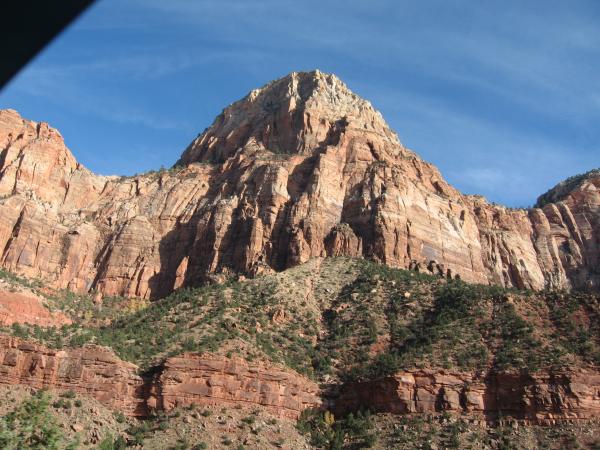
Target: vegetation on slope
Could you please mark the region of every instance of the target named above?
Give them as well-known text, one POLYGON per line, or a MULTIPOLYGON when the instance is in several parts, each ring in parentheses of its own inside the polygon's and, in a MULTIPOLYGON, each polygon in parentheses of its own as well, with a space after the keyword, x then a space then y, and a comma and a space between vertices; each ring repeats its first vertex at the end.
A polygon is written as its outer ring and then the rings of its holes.
POLYGON ((412 450, 416 448, 425 450, 438 449, 487 449, 502 450, 525 449, 563 450, 568 449, 576 450, 581 449, 600 450, 600 424, 583 422, 559 423, 551 427, 534 425, 522 426, 514 422, 504 423, 492 428, 483 423, 475 422, 467 417, 458 417, 443 413, 436 415, 414 415, 396 416, 388 414, 373 416, 374 425, 378 433, 376 449, 412 450))
POLYGON ((142 420, 126 417, 119 412, 113 411, 95 400, 69 392, 37 391, 21 386, 0 386, 0 448, 10 450, 46 449, 65 450, 71 449, 122 450, 126 448, 141 448, 151 450, 256 449, 277 448, 299 449, 307 447, 307 440, 290 421, 279 419, 262 410, 242 405, 226 408, 216 405, 200 408, 190 407, 180 408, 142 420))
MULTIPOLYGON (((0 419, 0 448, 7 449, 43 449, 52 450, 62 448, 61 444, 63 437, 55 419, 49 412, 50 398, 44 391, 40 391, 0 419)), ((75 448, 75 444, 69 448, 75 448)))
MULTIPOLYGON (((530 371, 600 365, 600 297, 591 294, 558 292, 535 293, 471 284, 393 268, 362 260, 333 258, 313 261, 285 272, 245 281, 230 280, 222 284, 180 290, 163 299, 151 303, 135 299, 105 298, 102 303, 93 303, 91 295, 41 291, 52 306, 69 314, 74 324, 55 329, 15 324, 4 332, 35 339, 54 347, 77 346, 93 343, 111 347, 122 358, 148 368, 166 357, 188 351, 207 351, 281 363, 320 382, 372 379, 410 368, 452 368, 462 370, 506 370, 530 371)), ((516 443, 546 448, 568 447, 574 442, 593 443, 598 429, 597 425, 585 430, 564 427, 564 433, 554 438, 542 429, 520 433, 512 429, 475 427, 459 419, 440 416, 386 419, 384 415, 355 414, 337 418, 309 410, 298 424, 299 430, 317 448, 413 448, 416 441, 423 448, 507 448, 516 443)), ((129 428, 130 444, 159 445, 176 418, 159 417, 129 428)), ((121 445, 117 434, 105 438, 106 449, 121 445)), ((196 444, 173 439, 173 448, 189 448, 196 444)), ((226 437, 212 445, 230 447, 235 440, 226 437)), ((23 280, 5 274, 15 284, 23 280)), ((29 288, 38 290, 38 285, 29 283, 29 288)), ((56 401, 68 404, 69 398, 56 401)))
POLYGON ((373 447, 377 439, 373 432, 374 426, 371 416, 368 412, 359 411, 355 414, 351 413, 340 419, 336 419, 333 414, 328 411, 309 410, 305 410, 299 420, 297 427, 302 434, 309 436, 311 444, 317 448, 325 448, 329 450, 341 450, 345 448, 359 449, 373 447))
POLYGON ((53 302, 57 307, 68 308, 77 322, 59 329, 15 325, 8 331, 21 337, 32 337, 54 347, 73 346, 95 343, 113 348, 120 357, 146 368, 166 357, 188 351, 208 351, 229 355, 238 354, 250 360, 257 358, 280 362, 316 380, 345 380, 372 379, 390 374, 400 369, 435 367, 475 370, 489 369, 533 371, 585 365, 600 365, 600 308, 597 295, 561 292, 533 293, 447 280, 409 271, 394 269, 368 261, 336 258, 315 261, 282 273, 242 282, 232 280, 224 284, 182 289, 161 300, 148 304, 122 299, 107 299, 101 307, 74 295, 53 302))
POLYGON ((584 173, 572 176, 560 182, 555 186, 540 196, 538 198, 534 207, 541 208, 550 203, 555 203, 562 200, 570 193, 577 188, 588 178, 600 174, 600 168, 596 168, 584 173))

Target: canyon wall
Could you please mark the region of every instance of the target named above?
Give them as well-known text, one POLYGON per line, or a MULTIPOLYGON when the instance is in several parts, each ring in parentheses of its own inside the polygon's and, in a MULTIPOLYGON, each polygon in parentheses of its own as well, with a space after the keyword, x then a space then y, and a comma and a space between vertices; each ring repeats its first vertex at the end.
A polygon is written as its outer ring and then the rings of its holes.
POLYGON ((417 370, 398 373, 394 376, 369 382, 343 384, 331 400, 334 410, 338 412, 353 411, 363 408, 375 412, 388 412, 398 414, 421 413, 440 413, 446 411, 450 413, 466 414, 484 421, 495 421, 504 417, 537 424, 551 424, 560 421, 596 419, 600 414, 600 373, 582 370, 570 372, 525 374, 513 373, 490 373, 486 375, 439 370, 417 370))
POLYGON ((295 373, 262 363, 250 363, 238 358, 230 359, 208 354, 186 354, 168 359, 150 374, 140 376, 136 365, 119 360, 109 348, 90 345, 82 348, 63 350, 51 350, 41 345, 6 336, 0 336, 0 384, 11 385, 26 385, 37 389, 48 388, 60 390, 69 390, 95 398, 110 407, 129 415, 145 417, 153 411, 168 411, 174 408, 191 405, 226 405, 245 404, 263 407, 275 415, 295 419, 303 409, 320 406, 319 388, 315 383, 295 373))
POLYGON ((11 110, 0 111, 0 266, 28 277, 40 278, 54 287, 157 299, 181 286, 199 284, 221 272, 254 275, 297 265, 313 257, 339 255, 366 257, 399 268, 414 268, 470 281, 536 289, 549 288, 597 289, 600 282, 600 173, 594 171, 535 209, 517 211, 489 204, 483 198, 463 195, 445 182, 437 169, 403 146, 374 107, 351 92, 337 77, 318 72, 294 73, 269 84, 226 108, 210 127, 189 145, 175 168, 133 177, 97 176, 80 165, 66 147, 60 134, 46 124, 27 121, 11 110))
POLYGON ((441 370, 431 371, 421 370, 401 372, 395 376, 373 381, 330 386, 323 393, 317 384, 294 372, 263 363, 250 363, 238 358, 229 358, 208 354, 186 354, 170 358, 147 375, 139 376, 137 366, 120 360, 110 349, 94 346, 64 350, 51 350, 41 345, 6 336, 0 336, 0 384, 69 390, 92 397, 128 415, 143 417, 154 411, 168 411, 176 407, 243 404, 259 406, 280 417, 296 419, 305 408, 325 408, 341 413, 363 408, 376 412, 389 412, 399 414, 444 412, 466 414, 484 421, 492 421, 502 417, 509 417, 532 423, 549 424, 559 421, 592 419, 600 416, 600 373, 583 370, 554 373, 519 374, 511 373, 492 373, 485 375, 441 370))

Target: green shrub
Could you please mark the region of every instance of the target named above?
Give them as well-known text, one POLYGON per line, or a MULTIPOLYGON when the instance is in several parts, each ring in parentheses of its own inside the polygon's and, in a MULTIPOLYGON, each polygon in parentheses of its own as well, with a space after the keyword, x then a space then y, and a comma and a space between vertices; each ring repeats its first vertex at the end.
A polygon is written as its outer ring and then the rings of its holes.
POLYGON ((57 409, 71 409, 72 405, 70 401, 68 400, 64 400, 63 398, 59 398, 59 399, 53 402, 52 406, 57 409))
POLYGON ((331 450, 341 450, 345 448, 359 449, 372 447, 376 441, 376 437, 371 431, 375 425, 371 422, 370 413, 360 411, 348 414, 346 417, 336 420, 334 416, 329 411, 309 410, 304 410, 297 423, 297 428, 299 432, 310 437, 310 444, 318 448, 325 448, 331 450))
MULTIPOLYGON (((61 448, 65 440, 56 420, 48 410, 50 399, 49 395, 41 390, 37 393, 0 419, 0 448, 9 450, 26 449, 53 450, 61 448)), ((77 443, 70 443, 67 447, 72 447, 77 443)))
POLYGON ((114 438, 112 435, 108 435, 101 441, 97 448, 99 450, 122 450, 126 449, 127 445, 125 439, 121 436, 114 438))
POLYGON ((58 396, 65 398, 72 399, 76 397, 76 393, 74 391, 70 390, 63 392, 58 396))
POLYGON ((254 424, 256 420, 256 417, 251 415, 246 417, 245 417, 241 419, 242 422, 249 425, 254 424))

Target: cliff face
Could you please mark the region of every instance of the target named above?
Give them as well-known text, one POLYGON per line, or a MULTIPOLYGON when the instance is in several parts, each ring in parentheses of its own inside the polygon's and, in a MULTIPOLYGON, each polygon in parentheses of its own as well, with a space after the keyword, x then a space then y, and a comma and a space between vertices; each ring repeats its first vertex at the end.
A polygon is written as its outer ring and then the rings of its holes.
POLYGON ((129 415, 145 415, 147 411, 144 392, 145 388, 144 380, 136 374, 137 366, 120 360, 113 352, 103 347, 90 346, 71 350, 52 350, 37 344, 6 336, 0 336, 0 384, 11 385, 26 385, 37 389, 48 388, 63 390, 72 390, 93 397, 102 402, 129 415))
POLYGON ((368 382, 344 385, 334 398, 333 407, 339 411, 349 411, 368 407, 371 411, 401 414, 414 413, 437 413, 445 411, 452 413, 468 414, 484 421, 494 421, 505 416, 537 424, 550 424, 563 420, 594 419, 600 414, 600 374, 592 371, 579 371, 549 374, 545 373, 530 374, 504 373, 491 373, 486 376, 479 374, 438 370, 416 370, 399 373, 392 377, 368 382))
POLYGON ((507 210, 501 207, 493 207, 479 199, 471 198, 471 207, 478 225, 484 256, 484 264, 492 282, 522 288, 571 288, 597 290, 600 286, 600 195, 600 172, 592 171, 584 176, 568 190, 563 190, 562 195, 555 203, 545 202, 527 211, 507 210))
POLYGON ((137 366, 120 360, 112 351, 104 347, 92 346, 67 350, 52 350, 40 345, 5 336, 0 336, 0 384, 13 385, 27 385, 37 389, 48 388, 73 391, 90 396, 126 414, 136 416, 146 416, 152 411, 168 411, 174 408, 191 405, 230 404, 246 404, 263 406, 274 415, 296 419, 303 409, 320 406, 319 390, 316 384, 295 373, 259 363, 251 364, 243 360, 207 355, 187 354, 167 359, 161 366, 157 367, 155 374, 142 377, 137 374, 137 366))
POLYGON ((524 212, 490 205, 482 199, 462 195, 444 181, 437 169, 406 149, 370 104, 356 96, 335 76, 313 72, 292 74, 255 91, 227 108, 184 152, 176 169, 129 178, 105 177, 93 174, 77 163, 57 132, 46 125, 23 120, 15 111, 0 111, 0 242, 2 266, 29 277, 42 278, 56 287, 148 298, 162 296, 180 286, 198 283, 217 272, 232 271, 250 275, 294 266, 316 256, 364 256, 399 268, 415 267, 476 282, 540 289, 545 287, 597 289, 599 282, 600 174, 592 173, 555 202, 524 212))
POLYGON ((368 408, 373 412, 412 413, 465 413, 484 421, 496 420, 503 415, 533 423, 546 424, 564 420, 592 419, 600 415, 600 375, 596 372, 582 370, 562 373, 521 375, 509 373, 479 374, 464 372, 421 370, 402 372, 394 376, 374 381, 351 383, 334 387, 335 394, 328 393, 325 401, 321 400, 322 392, 317 384, 293 372, 264 364, 206 354, 186 354, 168 359, 150 375, 142 377, 137 374, 137 366, 120 360, 108 348, 93 346, 59 351, 15 338, 0 335, 0 384, 69 390, 90 396, 129 415, 146 416, 151 413, 191 405, 231 405, 240 404, 261 406, 274 415, 295 419, 303 409, 324 407, 339 412, 368 408))
POLYGON ((297 418, 303 409, 319 407, 321 403, 319 388, 317 384, 293 372, 258 363, 250 363, 240 358, 228 358, 204 354, 200 355, 187 353, 177 357, 169 358, 160 369, 160 373, 152 386, 148 404, 152 408, 168 411, 176 407, 187 406, 192 404, 201 405, 253 404, 262 406, 274 414, 282 417, 297 418))

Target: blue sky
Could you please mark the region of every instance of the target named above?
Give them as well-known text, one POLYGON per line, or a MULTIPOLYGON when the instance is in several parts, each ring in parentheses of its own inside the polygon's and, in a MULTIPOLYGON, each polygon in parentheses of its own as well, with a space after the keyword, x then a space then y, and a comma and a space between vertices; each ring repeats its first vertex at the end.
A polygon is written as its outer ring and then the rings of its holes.
POLYGON ((404 144, 438 166, 447 180, 464 192, 484 194, 489 200, 513 206, 532 205, 537 196, 563 178, 600 166, 600 1, 440 0, 339 0, 100 0, 0 92, 0 108, 15 108, 25 117, 58 127, 77 159, 92 170, 104 174, 130 174, 173 164, 189 142, 210 123, 222 108, 269 81, 296 70, 320 70, 337 74, 356 92, 378 108, 404 144))

